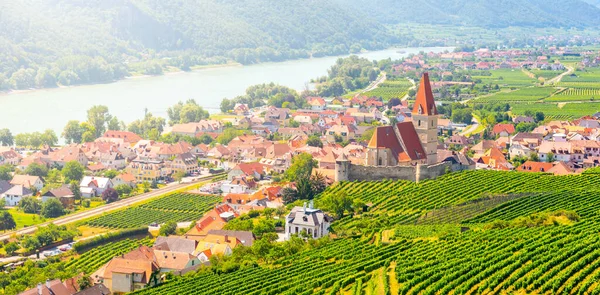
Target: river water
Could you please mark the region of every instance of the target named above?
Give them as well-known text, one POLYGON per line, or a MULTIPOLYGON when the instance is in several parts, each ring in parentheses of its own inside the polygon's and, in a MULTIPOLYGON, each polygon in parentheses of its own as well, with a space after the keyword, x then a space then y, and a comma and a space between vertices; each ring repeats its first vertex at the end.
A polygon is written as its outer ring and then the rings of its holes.
MULTIPOLYGON (((333 65, 338 57, 325 57, 273 63, 266 63, 254 65, 210 68, 189 72, 174 73, 161 76, 131 78, 113 83, 57 88, 13 93, 0 95, 0 129, 9 128, 13 134, 53 129, 59 137, 68 120, 86 120, 86 110, 92 106, 99 104, 108 106, 110 113, 127 123, 143 117, 145 108, 155 115, 167 118, 166 109, 178 101, 192 98, 212 113, 219 111, 220 101, 224 98, 231 98, 244 94, 246 88, 256 84, 273 82, 300 90, 304 89, 306 83, 311 79, 327 74, 327 69, 333 65)), ((421 48, 392 49, 362 53, 357 55, 373 60, 379 60, 389 58, 396 59, 421 51, 440 52, 449 49, 441 47, 421 48)))

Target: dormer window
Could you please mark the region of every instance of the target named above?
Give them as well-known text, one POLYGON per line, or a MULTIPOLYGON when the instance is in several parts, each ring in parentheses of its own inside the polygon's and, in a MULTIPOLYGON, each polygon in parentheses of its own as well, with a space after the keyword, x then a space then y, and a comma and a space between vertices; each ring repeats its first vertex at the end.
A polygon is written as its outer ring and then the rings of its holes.
POLYGON ((418 114, 423 114, 423 109, 421 105, 419 105, 418 112, 418 114))

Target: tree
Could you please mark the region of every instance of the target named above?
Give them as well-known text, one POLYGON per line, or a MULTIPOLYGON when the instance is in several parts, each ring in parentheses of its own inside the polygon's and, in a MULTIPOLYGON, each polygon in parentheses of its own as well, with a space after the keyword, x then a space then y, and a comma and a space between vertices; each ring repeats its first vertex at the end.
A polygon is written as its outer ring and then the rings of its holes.
POLYGON ((76 143, 81 143, 82 141, 82 136, 84 132, 84 130, 82 127, 80 122, 76 120, 70 120, 66 125, 63 130, 62 136, 65 140, 67 144, 76 143))
POLYGON ((317 168, 317 161, 313 159, 312 155, 306 153, 302 153, 292 158, 292 163, 289 169, 285 172, 286 179, 292 181, 296 181, 302 178, 308 179, 312 173, 313 168, 317 168))
POLYGON ((555 161, 555 154, 551 152, 550 151, 547 155, 547 162, 551 163, 555 161))
POLYGON ((181 171, 176 171, 178 172, 173 173, 173 179, 178 182, 182 182, 181 181, 185 176, 186 175, 185 172, 181 171))
POLYGON ((179 123, 197 122, 210 116, 208 112, 198 105, 195 100, 190 99, 185 102, 180 101, 173 106, 168 108, 167 112, 169 117, 169 124, 171 125, 179 123))
POLYGON ((275 208, 268 208, 270 207, 263 209, 263 214, 267 219, 271 219, 273 215, 275 212, 275 208))
POLYGON ((118 117, 112 116, 110 120, 107 123, 107 129, 110 130, 117 131, 121 130, 121 124, 117 118, 118 117))
POLYGON ((27 133, 21 133, 14 136, 14 142, 16 146, 23 147, 29 146, 30 144, 29 136, 31 136, 27 133))
POLYGON ((24 213, 35 214, 36 214, 41 211, 42 206, 41 201, 33 197, 24 197, 19 201, 18 206, 24 213))
POLYGON ((4 129, 0 129, 0 146, 12 146, 14 143, 14 139, 12 134, 9 129, 5 128, 4 129))
POLYGON ((319 136, 315 135, 310 135, 308 139, 306 144, 309 146, 315 147, 319 147, 322 148, 323 146, 323 144, 319 136))
POLYGON ((163 236, 167 236, 175 234, 177 229, 177 223, 174 221, 169 221, 160 226, 159 235, 163 236))
POLYGON ((106 203, 110 203, 118 200, 119 196, 118 192, 115 189, 111 188, 107 188, 102 194, 102 198, 106 203))
POLYGON ((545 114, 542 112, 536 112, 535 115, 535 120, 536 122, 540 122, 544 121, 545 117, 545 114))
POLYGON ((10 174, 14 171, 14 167, 12 165, 8 164, 3 164, 5 165, 0 165, 0 180, 3 180, 8 181, 12 179, 12 174, 10 174))
POLYGON ((93 125, 87 122, 83 122, 79 125, 82 131, 81 139, 81 143, 90 142, 92 142, 97 138, 96 135, 97 130, 96 129, 93 125))
POLYGON ((72 180, 71 182, 70 180, 69 187, 70 189, 73 194, 75 201, 80 201, 82 197, 82 196, 79 183, 78 181, 72 180))
POLYGON ((79 162, 75 161, 71 161, 66 163, 62 170, 63 177, 64 177, 66 182, 76 181, 80 181, 83 177, 84 173, 84 167, 79 162))
POLYGON ((42 204, 40 215, 46 218, 55 218, 61 216, 65 214, 65 212, 64 208, 62 204, 58 199, 54 198, 51 198, 42 204))
POLYGON ((26 250, 31 251, 41 247, 41 244, 38 239, 37 239, 32 236, 25 236, 25 237, 21 242, 21 244, 26 250))
POLYGON ((77 279, 77 284, 79 287, 79 291, 85 290, 86 289, 90 287, 92 287, 92 282, 90 277, 86 275, 83 275, 77 279))
POLYGON ((16 251, 20 249, 20 246, 15 242, 9 242, 4 248, 6 252, 9 256, 12 256, 16 251))
POLYGON ((104 177, 111 179, 112 179, 119 175, 119 172, 115 170, 110 169, 104 172, 104 177))
POLYGON ((263 236, 263 234, 271 232, 275 232, 275 226, 273 220, 268 220, 262 219, 254 226, 252 231, 257 238, 259 238, 263 236))
POLYGON ((106 130, 106 124, 113 118, 109 113, 108 107, 103 105, 95 105, 87 111, 87 122, 95 128, 94 138, 97 138, 103 135, 106 130))
POLYGON ((14 220, 12 215, 7 211, 1 211, 0 214, 0 230, 11 230, 15 228, 16 228, 16 224, 14 220))
POLYGON ((338 218, 343 218, 345 211, 352 211, 352 206, 354 201, 344 192, 341 192, 336 194, 329 194, 324 197, 321 201, 321 207, 328 211, 334 212, 338 218))
POLYGON ((28 175, 42 177, 46 177, 48 174, 48 168, 44 165, 36 163, 32 163, 27 166, 27 167, 24 172, 28 175))
POLYGON ((124 196, 130 194, 132 190, 131 186, 130 186, 127 184, 120 184, 116 186, 114 188, 120 196, 124 196))

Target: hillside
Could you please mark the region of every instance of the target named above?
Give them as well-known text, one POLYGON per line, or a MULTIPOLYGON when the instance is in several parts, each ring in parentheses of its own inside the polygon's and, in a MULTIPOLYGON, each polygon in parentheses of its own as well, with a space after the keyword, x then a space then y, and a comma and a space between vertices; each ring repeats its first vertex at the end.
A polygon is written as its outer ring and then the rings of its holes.
POLYGON ((594 27, 600 25, 600 20, 598 16, 600 9, 583 1, 575 0, 537 0, 521 1, 517 0, 497 1, 476 0, 472 1, 456 0, 377 0, 373 1, 367 0, 352 0, 346 1, 336 0, 350 7, 364 11, 372 18, 386 24, 393 24, 402 23, 407 21, 428 24, 441 24, 466 25, 493 28, 499 28, 511 26, 550 27, 594 27))
POLYGON ((229 260, 225 271, 201 271, 196 274, 176 279, 159 287, 140 291, 135 294, 418 294, 598 294, 597 282, 600 277, 600 239, 597 234, 600 219, 596 185, 600 178, 598 174, 555 176, 546 174, 488 171, 470 171, 449 174, 438 179, 416 183, 405 181, 359 182, 346 182, 333 185, 317 198, 317 205, 328 195, 347 195, 372 204, 367 213, 342 218, 334 222, 332 228, 338 238, 316 248, 258 265, 237 265, 229 260))
POLYGON ((0 1, 0 90, 39 88, 114 81, 133 73, 154 75, 176 69, 189 70, 196 66, 234 62, 243 64, 352 53, 364 50, 382 49, 395 44, 406 44, 411 34, 423 34, 419 31, 394 33, 393 25, 404 22, 434 24, 466 25, 486 27, 526 26, 545 27, 595 27, 600 25, 599 8, 578 0, 540 0, 524 1, 510 0, 498 2, 454 0, 450 1, 434 0, 378 0, 374 2, 365 0, 291 0, 279 1, 257 0, 179 0, 169 1, 147 0, 23 0, 25 1, 0 1))

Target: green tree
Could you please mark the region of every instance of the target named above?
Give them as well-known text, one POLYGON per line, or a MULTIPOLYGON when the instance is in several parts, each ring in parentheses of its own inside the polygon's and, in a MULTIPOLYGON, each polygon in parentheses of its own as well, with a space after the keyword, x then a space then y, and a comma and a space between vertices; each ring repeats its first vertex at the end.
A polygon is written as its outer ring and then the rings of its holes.
POLYGON ((97 138, 103 135, 106 130, 107 126, 106 126, 108 122, 113 118, 109 113, 108 107, 103 105, 95 105, 87 111, 87 122, 94 127, 95 132, 94 134, 94 138, 97 138))
POLYGON ((112 116, 108 122, 107 123, 107 129, 110 130, 117 131, 121 130, 121 124, 117 118, 118 117, 112 116))
POLYGON ((71 180, 69 184, 69 188, 73 194, 75 201, 80 201, 82 197, 79 182, 75 180, 71 180))
POLYGON ((119 175, 119 172, 115 170, 111 169, 107 170, 103 173, 104 177, 111 179, 112 179, 119 175))
POLYGON ((186 175, 185 172, 182 171, 178 171, 173 174, 173 179, 178 182, 182 182, 181 181, 185 176, 186 175))
MULTIPOLYGON (((20 249, 20 246, 15 242, 9 242, 4 248, 6 252, 9 256, 12 256, 16 251, 20 249)), ((1 229, 1 224, 0 227, 1 229)))
POLYGON ((29 141, 30 134, 26 133, 21 133, 14 136, 14 144, 20 147, 26 147, 30 145, 30 139, 29 141))
MULTIPOLYGON (((0 230, 11 230, 17 227, 13 217, 8 211, 4 210, 0 212, 0 230)), ((7 246, 5 246, 6 251, 8 252, 7 246)))
POLYGON ((167 236, 175 234, 177 229, 177 223, 174 221, 169 221, 160 226, 159 235, 163 236, 167 236))
POLYGON ((56 87, 57 85, 56 77, 52 75, 52 73, 47 68, 43 67, 42 67, 38 69, 37 74, 35 77, 35 86, 38 88, 47 88, 56 87))
POLYGON ((84 132, 84 130, 81 125, 79 121, 75 120, 70 120, 66 125, 63 130, 62 136, 65 140, 67 144, 74 143, 81 143, 82 141, 82 136, 84 132))
POLYGON ((315 135, 310 135, 308 139, 306 144, 309 146, 315 147, 319 147, 322 148, 323 146, 323 144, 319 136, 315 135))
POLYGON ((296 181, 303 178, 308 179, 312 173, 313 169, 318 167, 317 161, 313 159, 312 155, 306 153, 302 153, 297 155, 292 158, 292 162, 290 167, 285 174, 287 180, 292 181, 296 181))
POLYGON ((197 122, 201 120, 209 117, 209 113, 199 106, 195 100, 190 99, 185 102, 180 101, 172 107, 169 107, 167 111, 169 119, 169 122, 171 125, 179 123, 197 122))
POLYGON ((550 151, 547 155, 547 162, 551 163, 555 161, 555 154, 551 152, 550 151))
POLYGON ((77 279, 77 284, 79 287, 79 291, 80 291, 84 290, 93 286, 92 281, 90 277, 86 275, 83 275, 77 279))
POLYGON ((83 178, 84 172, 84 167, 79 162, 75 161, 71 161, 66 163, 62 170, 63 178, 64 176, 65 182, 71 183, 69 182, 73 181, 79 181, 83 178))
POLYGON ((27 167, 24 172, 28 175, 36 176, 41 177, 46 177, 48 174, 48 168, 44 165, 36 163, 32 163, 27 166, 27 167))
POLYGON ((116 186, 114 188, 120 196, 125 196, 130 194, 132 190, 131 186, 130 186, 127 184, 120 184, 116 186))
POLYGON ((338 218, 343 218, 345 211, 352 211, 352 206, 354 202, 345 192, 341 192, 336 194, 327 194, 320 202, 319 206, 327 211, 334 212, 338 218))
POLYGON ((24 197, 19 201, 18 206, 24 213, 35 214, 36 214, 40 211, 42 206, 41 201, 33 197, 24 197))
POLYGON ((25 238, 21 241, 21 245, 28 251, 32 251, 36 249, 41 247, 41 244, 38 239, 37 239, 32 236, 25 236, 25 238))
POLYGON ((12 179, 12 174, 10 174, 14 171, 14 167, 12 165, 8 164, 2 164, 4 165, 0 165, 0 180, 3 180, 8 181, 12 179))
POLYGON ((14 143, 14 139, 12 134, 9 129, 5 128, 4 129, 0 129, 0 146, 12 146, 14 143))
POLYGON ((61 216, 65 214, 65 212, 64 208, 62 204, 58 199, 54 198, 51 198, 42 204, 40 215, 46 218, 55 218, 61 216))

